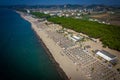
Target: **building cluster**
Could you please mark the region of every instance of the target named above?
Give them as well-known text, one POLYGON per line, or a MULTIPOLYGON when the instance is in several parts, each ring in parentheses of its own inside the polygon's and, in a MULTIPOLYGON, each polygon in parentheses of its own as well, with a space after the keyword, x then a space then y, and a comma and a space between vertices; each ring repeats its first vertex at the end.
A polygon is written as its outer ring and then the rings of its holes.
MULTIPOLYGON (((87 20, 96 22, 104 24, 110 24, 110 22, 102 20, 95 19, 87 16, 91 15, 98 14, 99 14, 107 12, 110 12, 103 9, 98 9, 92 8, 86 9, 88 8, 83 8, 77 9, 79 8, 73 9, 66 8, 62 9, 57 8, 53 9, 39 8, 37 9, 30 9, 31 11, 40 12, 45 14, 49 14, 51 16, 66 17, 70 17, 78 19, 87 19, 87 20)), ((30 12, 28 10, 27 8, 27 12, 30 12)))

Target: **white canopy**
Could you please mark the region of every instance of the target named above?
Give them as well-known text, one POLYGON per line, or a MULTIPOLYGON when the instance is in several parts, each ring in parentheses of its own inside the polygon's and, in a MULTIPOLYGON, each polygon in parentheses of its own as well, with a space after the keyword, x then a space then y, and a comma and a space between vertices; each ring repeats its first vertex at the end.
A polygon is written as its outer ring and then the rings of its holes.
POLYGON ((96 54, 100 56, 106 60, 109 61, 116 59, 116 56, 113 55, 107 52, 102 50, 103 51, 98 51, 96 54))

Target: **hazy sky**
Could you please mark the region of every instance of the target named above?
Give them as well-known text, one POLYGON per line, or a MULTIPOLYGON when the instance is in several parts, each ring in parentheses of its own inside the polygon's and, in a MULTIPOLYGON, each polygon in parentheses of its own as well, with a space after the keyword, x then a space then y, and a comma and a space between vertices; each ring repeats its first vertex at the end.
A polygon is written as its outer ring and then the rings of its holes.
POLYGON ((12 5, 21 4, 34 5, 38 4, 42 5, 46 5, 57 4, 102 4, 113 5, 117 4, 115 5, 120 5, 120 0, 0 0, 0 5, 12 5))

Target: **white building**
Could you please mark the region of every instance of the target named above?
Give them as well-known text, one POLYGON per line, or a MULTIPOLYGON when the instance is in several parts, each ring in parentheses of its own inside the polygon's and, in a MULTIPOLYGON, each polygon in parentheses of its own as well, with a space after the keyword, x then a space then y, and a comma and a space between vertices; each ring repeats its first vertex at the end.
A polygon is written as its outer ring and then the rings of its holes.
POLYGON ((48 11, 44 11, 44 14, 49 14, 49 12, 48 11))
POLYGON ((31 11, 27 9, 27 13, 29 14, 30 12, 31 11))
POLYGON ((116 61, 117 57, 116 56, 109 53, 107 51, 101 50, 102 51, 97 51, 96 54, 97 55, 110 62, 112 62, 116 61))
POLYGON ((77 42, 81 40, 83 38, 81 37, 68 35, 68 38, 74 42, 77 42))

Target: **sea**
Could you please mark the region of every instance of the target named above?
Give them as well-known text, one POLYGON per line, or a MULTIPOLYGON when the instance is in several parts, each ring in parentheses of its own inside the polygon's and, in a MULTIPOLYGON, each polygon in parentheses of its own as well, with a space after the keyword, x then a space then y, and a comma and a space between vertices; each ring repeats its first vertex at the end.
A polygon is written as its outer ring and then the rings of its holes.
POLYGON ((39 39, 36 34, 31 27, 31 24, 27 21, 25 20, 18 14, 13 10, 7 9, 2 9, 4 8, 0 9, 0 80, 62 80, 57 70, 47 54, 39 39))

